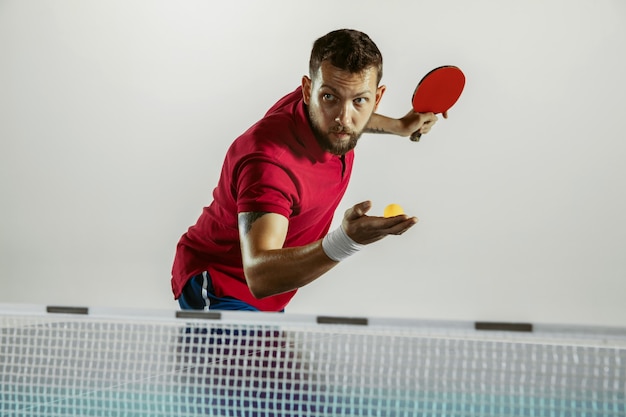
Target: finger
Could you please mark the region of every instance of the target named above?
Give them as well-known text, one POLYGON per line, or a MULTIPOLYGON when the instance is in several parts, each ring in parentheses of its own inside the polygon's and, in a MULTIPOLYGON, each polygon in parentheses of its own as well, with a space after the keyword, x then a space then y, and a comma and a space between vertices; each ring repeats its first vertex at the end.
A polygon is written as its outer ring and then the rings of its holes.
POLYGON ((448 112, 446 111, 442 113, 443 118, 446 119, 448 118, 448 112))
POLYGON ((366 214, 370 210, 371 206, 371 201, 368 200, 355 205, 351 208, 347 210, 344 217, 348 220, 354 220, 359 218, 366 214))
POLYGON ((401 235, 416 224, 417 224, 419 220, 417 217, 413 217, 407 218, 405 215, 405 219, 399 222, 394 224, 387 229, 385 233, 392 235, 401 235))

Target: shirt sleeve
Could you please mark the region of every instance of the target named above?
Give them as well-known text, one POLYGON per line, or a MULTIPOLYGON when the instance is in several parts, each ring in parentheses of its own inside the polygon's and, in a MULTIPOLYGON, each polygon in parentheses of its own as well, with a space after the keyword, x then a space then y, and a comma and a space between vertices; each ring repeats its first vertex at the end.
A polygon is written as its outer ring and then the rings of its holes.
POLYGON ((251 157, 241 163, 234 185, 236 190, 237 212, 267 212, 279 214, 289 218, 299 204, 298 194, 294 176, 276 162, 263 157, 251 157))

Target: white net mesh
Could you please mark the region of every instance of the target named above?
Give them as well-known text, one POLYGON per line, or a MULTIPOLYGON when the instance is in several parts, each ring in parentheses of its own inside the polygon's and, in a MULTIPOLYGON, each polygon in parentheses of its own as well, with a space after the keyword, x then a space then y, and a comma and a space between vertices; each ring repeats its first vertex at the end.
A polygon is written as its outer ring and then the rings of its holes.
POLYGON ((0 415, 7 416, 301 416, 538 416, 599 417, 626 416, 626 331, 585 328, 536 330, 531 333, 477 331, 464 323, 396 322, 370 320, 369 325, 318 324, 314 318, 279 315, 229 313, 216 320, 171 317, 53 314, 5 310, 0 321, 0 415))

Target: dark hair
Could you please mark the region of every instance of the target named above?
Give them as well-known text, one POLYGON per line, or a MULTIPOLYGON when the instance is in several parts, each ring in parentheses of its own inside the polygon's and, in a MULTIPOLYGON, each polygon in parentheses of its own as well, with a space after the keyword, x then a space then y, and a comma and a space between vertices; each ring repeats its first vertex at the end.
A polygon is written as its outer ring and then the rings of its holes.
POLYGON ((350 29, 342 29, 333 31, 318 39, 314 42, 309 63, 310 76, 313 77, 320 67, 323 61, 327 61, 334 66, 340 69, 353 73, 359 73, 374 66, 377 70, 377 85, 382 80, 382 55, 375 43, 371 40, 369 36, 362 32, 350 29))

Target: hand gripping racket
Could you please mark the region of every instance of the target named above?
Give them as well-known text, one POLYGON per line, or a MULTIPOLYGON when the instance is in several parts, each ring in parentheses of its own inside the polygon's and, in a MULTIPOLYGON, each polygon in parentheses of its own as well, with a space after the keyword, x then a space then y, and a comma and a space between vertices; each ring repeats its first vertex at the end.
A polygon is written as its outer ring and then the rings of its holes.
MULTIPOLYGON (((414 92, 412 98, 412 106, 414 111, 420 113, 434 112, 434 114, 447 112, 456 102, 462 93, 465 83, 465 77, 462 71, 456 66, 442 66, 432 70, 421 79, 414 92)), ((410 138, 413 141, 419 141, 421 136, 420 132, 414 132, 410 138)))

